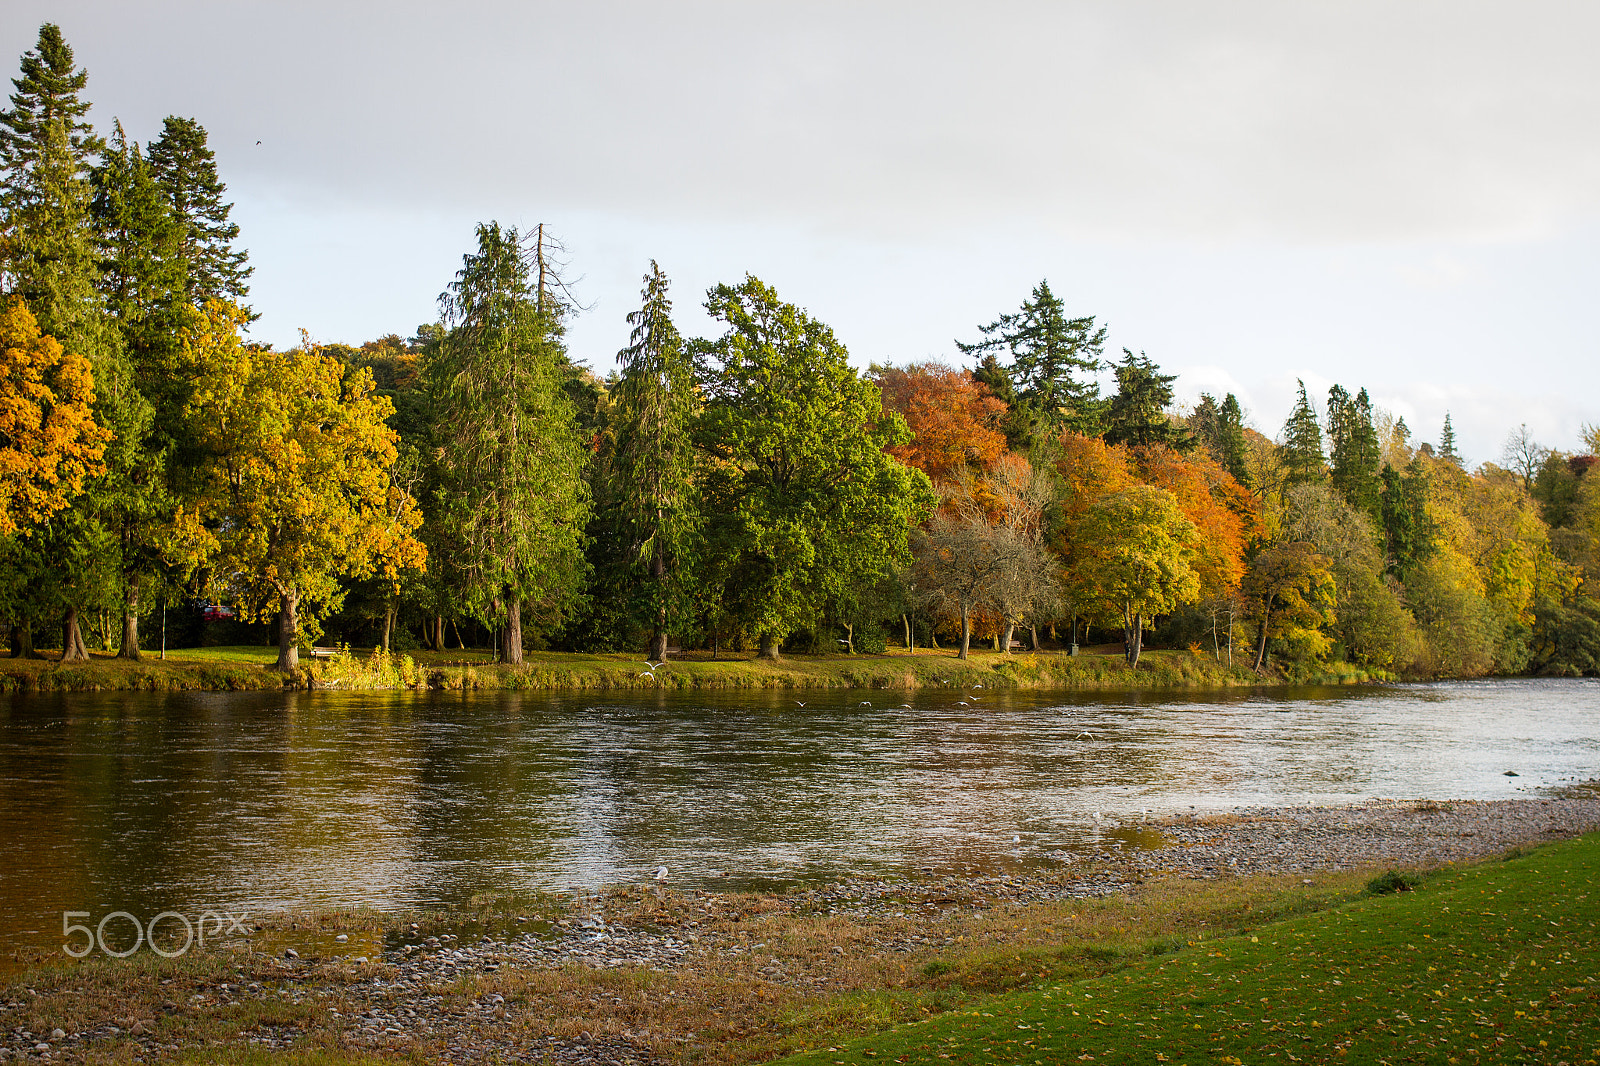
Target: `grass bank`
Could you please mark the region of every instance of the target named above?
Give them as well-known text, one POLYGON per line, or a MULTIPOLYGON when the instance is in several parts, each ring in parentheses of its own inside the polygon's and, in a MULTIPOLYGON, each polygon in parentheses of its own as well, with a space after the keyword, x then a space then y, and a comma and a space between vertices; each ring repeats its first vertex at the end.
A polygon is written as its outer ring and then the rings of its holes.
MULTIPOLYGON (((520 667, 498 665, 484 652, 458 650, 382 657, 358 648, 335 661, 303 659, 302 677, 288 683, 293 687, 518 690, 649 690, 870 689, 898 691, 983 685, 990 688, 1094 690, 1213 688, 1272 684, 1275 680, 1186 651, 1149 651, 1133 670, 1116 653, 1090 652, 1076 656, 1055 652, 1002 654, 975 650, 965 662, 948 651, 891 652, 883 655, 791 655, 772 663, 748 655, 687 654, 651 671, 636 655, 530 652, 520 667)), ((0 659, 0 690, 84 691, 99 690, 271 689, 284 686, 284 679, 269 669, 276 651, 262 646, 172 650, 164 661, 151 654, 136 663, 95 654, 87 663, 60 664, 49 651, 40 660, 0 659)), ((1388 679, 1357 670, 1350 670, 1316 679, 1334 684, 1388 679)))
POLYGON ((951 1063, 1260 1063, 1269 1062, 1594 1063, 1600 1059, 1600 898, 1600 837, 1593 835, 1511 859, 1419 878, 1392 874, 1370 882, 1368 896, 1325 913, 1273 923, 1243 935, 1205 941, 1183 940, 1162 957, 1131 958, 1112 974, 1073 982, 1042 980, 1032 988, 972 1003, 932 1019, 783 1060, 790 1065, 889 1062, 951 1063))

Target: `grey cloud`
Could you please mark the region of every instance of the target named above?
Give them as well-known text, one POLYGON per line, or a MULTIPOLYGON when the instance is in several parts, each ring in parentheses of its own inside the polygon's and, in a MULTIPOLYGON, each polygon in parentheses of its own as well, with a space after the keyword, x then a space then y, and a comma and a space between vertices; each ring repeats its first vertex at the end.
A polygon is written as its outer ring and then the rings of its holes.
POLYGON ((925 236, 948 226, 1021 222, 1072 237, 1329 240, 1523 237, 1600 213, 1600 81, 1590 55, 1600 10, 1586 3, 1154 3, 937 5, 914 3, 609 3, 557 4, 78 2, 14 0, 0 46, 18 54, 42 19, 58 20, 90 70, 99 123, 116 114, 146 136, 168 112, 194 114, 212 130, 229 178, 303 198, 474 206, 508 201, 673 217, 796 220, 822 227, 925 236))

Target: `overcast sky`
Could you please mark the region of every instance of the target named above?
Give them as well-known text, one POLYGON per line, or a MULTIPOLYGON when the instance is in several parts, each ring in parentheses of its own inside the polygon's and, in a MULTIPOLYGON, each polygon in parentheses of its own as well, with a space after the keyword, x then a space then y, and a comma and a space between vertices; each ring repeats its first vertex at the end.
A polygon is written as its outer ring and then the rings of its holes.
POLYGON ((261 339, 359 342, 429 321, 480 220, 549 225, 568 244, 575 292, 591 308, 571 326, 572 354, 601 374, 611 369, 651 257, 672 276, 680 325, 691 334, 712 330, 698 307, 708 286, 754 273, 834 328, 858 364, 958 358, 954 348, 1046 277, 1074 315, 1093 314, 1109 326, 1112 349, 1142 349, 1178 378, 1179 397, 1234 390, 1260 430, 1278 433, 1301 377, 1320 399, 1333 382, 1362 388, 1432 441, 1448 409, 1470 462, 1498 458, 1506 434, 1522 422, 1546 445, 1574 449, 1581 423, 1600 419, 1600 64, 1594 62, 1600 7, 1589 2, 1087 3, 614 3, 91 0, 4 0, 0 53, 11 77, 43 20, 58 22, 90 77, 91 119, 146 141, 168 113, 196 117, 208 130, 256 271, 251 295, 261 339))

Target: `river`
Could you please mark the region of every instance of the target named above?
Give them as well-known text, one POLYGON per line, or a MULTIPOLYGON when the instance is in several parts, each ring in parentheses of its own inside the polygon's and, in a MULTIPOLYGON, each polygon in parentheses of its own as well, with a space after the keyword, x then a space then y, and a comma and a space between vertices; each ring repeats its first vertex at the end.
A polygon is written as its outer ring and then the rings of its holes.
POLYGON ((462 903, 481 890, 579 890, 650 877, 662 865, 675 886, 759 887, 848 875, 1006 868, 1058 862, 1088 847, 1133 840, 1126 826, 1148 813, 1359 801, 1370 798, 1500 798, 1537 793, 1600 776, 1600 681, 1516 680, 1331 689, 1282 689, 1205 693, 862 692, 692 693, 121 693, 0 695, 0 952, 61 945, 62 913, 151 915, 355 905, 386 908, 462 903))

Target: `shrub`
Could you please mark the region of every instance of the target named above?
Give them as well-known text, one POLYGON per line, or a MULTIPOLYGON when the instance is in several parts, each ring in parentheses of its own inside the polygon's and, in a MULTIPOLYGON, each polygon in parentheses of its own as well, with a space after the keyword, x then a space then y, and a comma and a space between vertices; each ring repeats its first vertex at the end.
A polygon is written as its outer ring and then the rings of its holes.
POLYGON ((1405 874, 1392 869, 1368 881, 1365 890, 1367 894, 1377 896, 1413 890, 1421 885, 1421 879, 1413 875, 1405 874))

